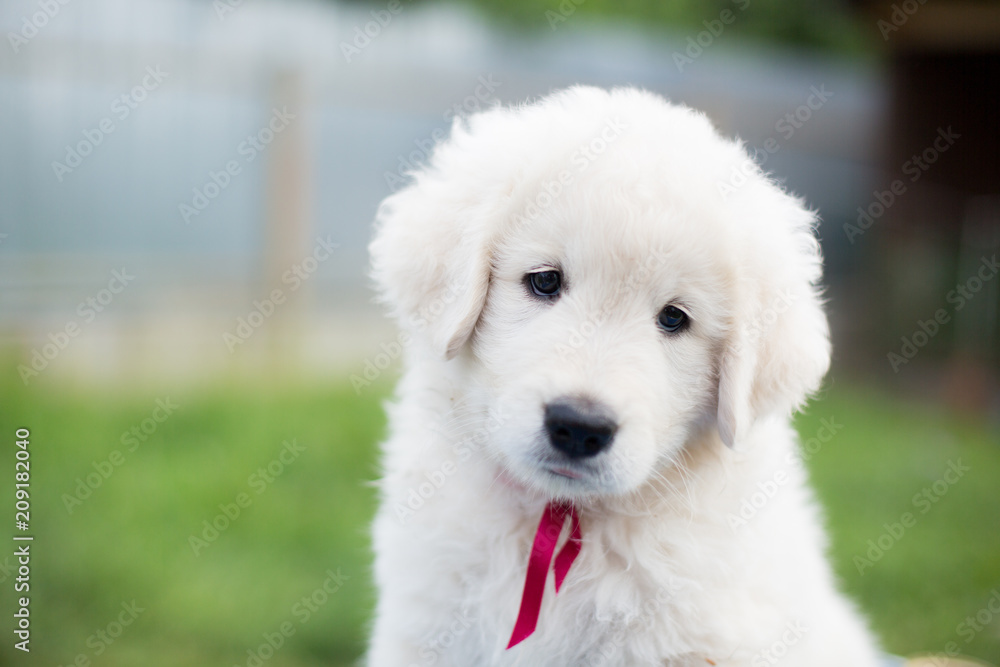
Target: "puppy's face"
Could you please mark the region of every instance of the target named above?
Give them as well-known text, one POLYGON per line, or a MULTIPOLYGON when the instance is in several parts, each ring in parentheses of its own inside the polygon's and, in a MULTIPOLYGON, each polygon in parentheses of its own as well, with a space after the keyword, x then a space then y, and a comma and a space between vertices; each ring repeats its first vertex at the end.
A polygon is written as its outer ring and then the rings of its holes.
POLYGON ((462 404, 494 419, 485 453, 520 482, 549 496, 567 498, 629 494, 675 462, 695 431, 706 429, 728 445, 738 445, 758 417, 793 410, 817 387, 829 364, 828 325, 815 289, 821 273, 814 215, 763 175, 739 144, 721 139, 704 117, 643 91, 574 88, 519 109, 495 109, 458 123, 411 184, 382 203, 371 248, 375 278, 386 301, 417 343, 409 358, 431 395, 460 394, 462 404))
POLYGON ((707 415, 714 414, 718 359, 732 284, 729 250, 707 231, 713 223, 692 213, 667 213, 611 196, 615 185, 602 173, 567 187, 549 208, 516 218, 494 251, 489 295, 472 340, 474 362, 480 366, 482 394, 499 419, 490 441, 491 453, 516 479, 555 497, 572 498, 597 494, 624 494, 636 489, 674 458, 695 429, 705 427, 707 415))

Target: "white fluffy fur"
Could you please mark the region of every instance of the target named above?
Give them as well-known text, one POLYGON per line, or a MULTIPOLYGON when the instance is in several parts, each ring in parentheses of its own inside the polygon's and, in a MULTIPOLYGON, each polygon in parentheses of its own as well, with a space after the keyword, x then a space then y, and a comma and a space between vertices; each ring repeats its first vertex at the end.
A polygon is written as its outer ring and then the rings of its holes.
POLYGON ((375 279, 407 337, 406 366, 391 412, 391 436, 384 445, 382 503, 373 527, 379 604, 367 662, 372 667, 525 665, 705 666, 762 665, 864 667, 876 664, 876 647, 859 616, 837 590, 824 555, 825 539, 788 419, 820 382, 829 363, 828 326, 816 291, 822 264, 813 229, 816 217, 759 171, 740 144, 722 139, 703 115, 639 90, 575 87, 521 108, 491 110, 458 122, 411 184, 382 203, 371 248, 375 279), (558 597, 549 582, 536 634, 505 651, 519 606, 530 545, 544 506, 552 498, 571 499, 582 513, 583 548, 558 597), (566 395, 585 395, 611 408, 620 425, 610 449, 580 464, 582 479, 559 478, 546 469, 558 457, 543 434, 543 404, 566 395), (559 268, 564 276, 564 291, 556 302, 542 302, 525 290, 524 275, 542 268, 559 268), (655 322, 662 307, 682 303, 693 324, 679 335, 665 334, 655 322), (762 487, 775 491, 766 504, 739 526, 740 506, 762 487))

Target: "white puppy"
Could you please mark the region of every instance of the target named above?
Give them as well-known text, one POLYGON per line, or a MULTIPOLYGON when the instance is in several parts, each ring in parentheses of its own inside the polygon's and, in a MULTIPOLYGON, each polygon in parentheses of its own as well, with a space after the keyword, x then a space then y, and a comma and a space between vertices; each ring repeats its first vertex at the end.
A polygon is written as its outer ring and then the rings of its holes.
MULTIPOLYGON (((458 122, 411 184, 382 203, 371 248, 374 277, 403 329, 407 365, 390 412, 391 436, 384 445, 382 502, 374 527, 377 614, 367 662, 373 667, 525 665, 530 666, 762 665, 868 667, 877 663, 875 644, 853 607, 839 594, 824 555, 825 539, 788 418, 818 386, 829 364, 828 325, 817 294, 822 262, 813 229, 816 216, 764 175, 739 143, 722 139, 704 116, 640 90, 575 87, 521 108, 489 110, 458 122), (579 517, 582 540, 561 589, 524 584, 540 519, 554 500, 579 517), (543 595, 536 629, 508 650, 523 596, 543 595)), ((559 547, 571 539, 568 520, 559 547)))

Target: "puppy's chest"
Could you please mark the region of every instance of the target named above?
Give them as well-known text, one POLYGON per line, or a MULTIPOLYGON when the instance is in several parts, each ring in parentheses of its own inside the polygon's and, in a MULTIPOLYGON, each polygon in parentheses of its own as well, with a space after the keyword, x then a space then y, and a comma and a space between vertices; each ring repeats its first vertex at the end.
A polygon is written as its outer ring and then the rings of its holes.
POLYGON ((627 562, 622 555, 595 540, 584 540, 583 549, 558 594, 554 590, 553 573, 548 574, 537 628, 529 638, 509 651, 504 648, 514 625, 524 586, 530 545, 522 541, 484 553, 494 553, 470 569, 463 583, 463 609, 456 612, 470 619, 470 632, 464 633, 453 650, 454 665, 471 659, 487 665, 634 665, 643 664, 679 666, 712 664, 706 647, 712 643, 704 625, 692 635, 686 619, 692 619, 692 584, 662 562, 653 569, 627 562), (504 556, 518 551, 515 568, 504 556))

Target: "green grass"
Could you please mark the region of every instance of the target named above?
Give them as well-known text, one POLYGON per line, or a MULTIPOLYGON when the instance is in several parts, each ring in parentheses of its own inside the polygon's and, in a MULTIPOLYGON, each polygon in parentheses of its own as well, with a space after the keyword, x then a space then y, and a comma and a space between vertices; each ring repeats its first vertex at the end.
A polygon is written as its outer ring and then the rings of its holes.
MULTIPOLYGON (((33 664, 68 665, 81 653, 101 665, 246 665, 248 652, 288 620, 296 631, 265 665, 349 665, 361 653, 372 600, 367 524, 373 512, 374 492, 366 482, 376 476, 374 450, 384 424, 377 392, 357 398, 349 385, 315 387, 230 385, 192 393, 130 393, 58 389, 48 384, 24 389, 16 379, 4 387, 0 428, 12 468, 14 431, 22 425, 31 429, 33 559, 32 564, 33 664), (125 431, 151 417, 157 398, 169 397, 181 406, 132 452, 120 440, 125 431), (116 449, 126 459, 70 513, 63 498, 116 449), (242 493, 251 500, 247 508, 196 555, 189 541, 242 493), (116 619, 122 603, 134 600, 146 610, 98 657, 101 638, 87 639, 116 619), (249 477, 280 458, 283 441, 295 439, 305 449, 268 483, 249 477), (341 589, 311 609, 293 606, 325 583, 327 569, 348 577, 341 589)), ((3 583, 3 637, 11 637, 9 580, 3 583)), ((0 483, 2 497, 11 499, 9 472, 0 483)), ((15 654, 4 640, 0 661, 15 654)))
POLYGON ((1000 663, 1000 614, 988 614, 993 622, 970 638, 959 626, 967 616, 975 617, 1000 587, 1000 433, 976 418, 949 413, 941 408, 892 400, 879 392, 835 384, 796 421, 804 440, 818 436, 822 419, 833 419, 841 428, 808 461, 819 497, 826 510, 836 570, 844 586, 868 613, 886 648, 898 654, 942 651, 953 641, 964 654, 1000 663), (877 542, 883 534, 883 545, 891 545, 871 567, 854 561, 856 556, 868 560, 869 540, 877 542), (950 486, 942 482, 935 488, 953 461, 971 469, 950 486), (914 517, 897 541, 887 530, 886 523, 897 536, 902 515, 908 512, 914 517), (927 488, 936 502, 915 497, 927 488))
MULTIPOLYGON (((376 444, 385 427, 380 405, 389 386, 371 387, 358 398, 345 381, 328 386, 235 382, 182 392, 61 387, 43 377, 26 388, 9 372, 0 397, 0 429, 8 459, 0 484, 0 497, 10 499, 15 427, 31 428, 32 500, 32 653, 29 660, 11 649, 12 576, 3 574, 0 664, 70 665, 81 653, 98 665, 247 665, 248 652, 287 621, 295 631, 264 666, 350 665, 361 653, 373 599, 367 529, 376 497, 367 482, 376 476, 376 444), (189 540, 243 492, 252 503, 196 556, 189 540), (181 406, 132 452, 121 441, 122 434, 152 415, 156 399, 168 397, 181 406), (63 498, 116 449, 125 460, 69 513, 63 498), (96 631, 116 621, 123 604, 134 601, 145 610, 98 657, 96 631), (277 458, 285 441, 294 439, 306 448, 263 488, 248 478, 277 458), (306 617, 296 603, 323 585, 328 569, 348 578, 306 617)), ((821 419, 832 417, 842 427, 808 461, 831 527, 838 572, 894 652, 938 651, 954 640, 965 653, 1000 662, 1000 618, 966 644, 955 626, 981 609, 1000 582, 1000 449, 997 434, 973 420, 892 400, 881 394, 836 385, 797 422, 805 438, 818 434, 821 419), (918 514, 916 524, 861 577, 851 560, 906 510, 918 514), (926 515, 913 508, 912 496, 941 477, 952 459, 972 467, 926 515)))

